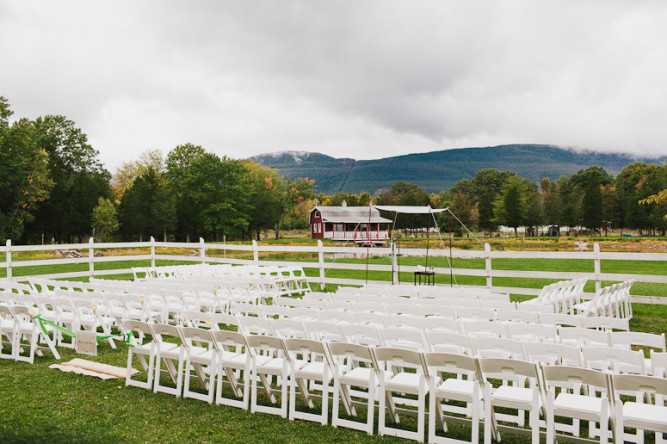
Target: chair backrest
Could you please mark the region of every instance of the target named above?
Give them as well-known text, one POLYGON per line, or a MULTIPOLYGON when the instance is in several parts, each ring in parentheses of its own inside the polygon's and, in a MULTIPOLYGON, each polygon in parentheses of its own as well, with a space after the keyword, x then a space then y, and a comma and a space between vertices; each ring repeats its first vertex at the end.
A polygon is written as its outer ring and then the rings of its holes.
POLYGON ((559 337, 561 341, 568 341, 577 342, 582 345, 591 346, 609 345, 609 332, 605 331, 575 327, 559 327, 558 331, 559 337))
POLYGON ((345 342, 339 342, 335 343, 327 343, 330 353, 335 358, 345 358, 363 362, 376 366, 376 362, 371 348, 367 346, 345 342))
POLYGON ((302 321, 290 319, 270 319, 271 325, 273 330, 276 335, 285 339, 288 338, 309 338, 308 333, 302 321))
POLYGON ((378 347, 373 350, 376 358, 376 362, 385 364, 385 368, 389 370, 395 366, 401 368, 406 367, 411 368, 417 371, 417 373, 421 373, 427 376, 428 372, 421 353, 416 351, 408 350, 402 348, 388 347, 378 347))
POLYGON ((369 326, 352 324, 345 327, 345 334, 348 341, 354 343, 367 346, 383 346, 384 344, 381 336, 377 328, 369 326))
POLYGON ((197 343, 197 345, 204 343, 211 344, 215 342, 210 330, 200 328, 192 327, 181 327, 180 330, 182 336, 185 341, 184 343, 189 344, 193 342, 197 343))
POLYGON ((477 363, 475 358, 459 354, 432 352, 430 353, 425 353, 424 357, 426 365, 438 372, 465 374, 473 374, 477 372, 477 363))
MULTIPOLYGON (((123 330, 127 333, 133 332, 139 334, 139 336, 143 335, 145 337, 153 337, 154 334, 149 323, 143 321, 131 320, 123 320, 122 325, 123 330)), ((135 338, 137 337, 135 334, 135 338)))
POLYGON ((455 333, 463 333, 463 329, 462 324, 459 320, 452 319, 439 317, 427 317, 422 319, 422 326, 426 332, 439 331, 445 331, 455 333))
POLYGON ((648 347, 655 348, 662 352, 666 352, 665 333, 656 334, 641 332, 610 332, 610 341, 612 346, 621 345, 627 346, 629 347, 633 345, 644 347, 648 347))
POLYGON ((385 328, 380 331, 385 347, 398 347, 411 350, 416 350, 421 351, 428 350, 422 332, 420 331, 402 328, 385 328))
POLYGON ((286 351, 283 340, 280 338, 272 336, 256 335, 246 336, 246 341, 248 346, 252 349, 265 350, 276 351, 280 352, 285 353, 286 351))
POLYGON ((499 377, 503 379, 515 379, 523 377, 537 379, 538 377, 538 368, 536 363, 521 360, 497 358, 483 358, 479 360, 481 370, 487 379, 490 378, 499 377))
POLYGON ((462 334, 446 332, 429 332, 427 335, 427 340, 433 352, 451 353, 464 354, 470 356, 474 356, 474 350, 470 336, 462 334))
POLYGON ((288 352, 292 352, 300 354, 304 354, 313 353, 327 357, 325 345, 321 342, 316 340, 306 339, 293 338, 291 339, 286 339, 283 341, 286 348, 288 352))
POLYGON ((583 366, 581 355, 581 351, 579 347, 564 344, 544 342, 545 343, 531 342, 526 342, 524 346, 528 360, 532 362, 538 362, 542 364, 559 365, 567 365, 579 367, 583 366))
POLYGON ((610 370, 620 373, 624 373, 645 374, 645 364, 643 352, 624 349, 616 347, 583 347, 584 359, 587 367, 602 370, 610 370))
POLYGON ((641 396, 644 398, 650 398, 655 397, 657 402, 662 398, 667 397, 667 379, 653 376, 635 375, 628 375, 612 374, 611 377, 613 389, 618 400, 622 391, 624 395, 630 392, 635 392, 650 395, 652 396, 641 396))
POLYGON ((543 367, 544 379, 547 385, 566 386, 570 387, 573 384, 580 384, 594 387, 599 391, 608 392, 607 373, 602 371, 591 369, 567 366, 555 366, 547 365, 543 367))
POLYGON ((183 339, 180 332, 180 328, 173 325, 161 323, 157 323, 150 326, 156 336, 157 335, 161 341, 163 335, 180 338, 181 340, 183 339))
POLYGON ((525 353, 522 342, 509 339, 478 337, 473 337, 473 343, 476 356, 483 358, 488 357, 505 358, 526 360, 525 353))
POLYGON ((310 338, 321 341, 330 341, 345 342, 346 339, 343 326, 339 324, 326 322, 314 321, 304 323, 310 338))
POLYGON ((216 330, 211 332, 212 338, 214 340, 214 344, 218 350, 229 350, 230 347, 233 347, 236 352, 240 353, 242 349, 247 349, 247 343, 244 335, 238 332, 231 331, 225 330, 216 330))
POLYGON ((652 374, 659 377, 667 377, 667 352, 661 352, 659 353, 652 350, 650 351, 651 360, 652 374))

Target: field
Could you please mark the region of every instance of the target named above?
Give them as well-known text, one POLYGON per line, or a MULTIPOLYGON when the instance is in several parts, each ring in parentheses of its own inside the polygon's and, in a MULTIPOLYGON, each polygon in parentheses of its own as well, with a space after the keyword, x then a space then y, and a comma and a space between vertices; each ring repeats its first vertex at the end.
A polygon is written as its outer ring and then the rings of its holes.
MULTIPOLYGON (((375 436, 340 428, 324 427, 306 421, 291 421, 265 414, 254 414, 225 406, 209 405, 201 401, 177 398, 164 394, 156 394, 134 387, 126 388, 122 380, 103 381, 47 369, 56 360, 48 356, 38 358, 34 365, 3 360, 0 367, 0 442, 152 442, 359 442, 399 442, 399 439, 375 436)), ((569 260, 536 260, 499 259, 494 261, 493 269, 564 271, 593 271, 591 261, 569 260)), ((633 304, 634 316, 631 322, 631 330, 658 333, 667 332, 667 305, 633 304)), ((634 262, 602 261, 602 272, 667 275, 667 263, 646 261, 634 262)), ((14 276, 87 270, 88 263, 39 266, 14 269, 14 276)), ((97 357, 85 357, 104 363, 125 367, 128 352, 123 344, 116 351, 102 343, 97 357)), ((495 285, 519 286, 524 285, 539 287, 549 282, 543 279, 496 278, 495 285)), ((638 284, 640 294, 667 296, 665 284, 638 284)), ((326 276, 365 279, 365 271, 331 269, 326 276)), ((104 267, 119 268, 148 265, 148 260, 96 264, 96 269, 104 267)), ((483 260, 468 259, 455 261, 456 268, 483 268, 483 260)), ((514 443, 528 442, 527 438, 519 435, 503 434, 503 442, 514 443)), ((401 258, 401 265, 423 264, 423 258, 401 258)), ((481 284, 480 278, 459 276, 457 282, 481 284)), ((13 261, 38 259, 43 256, 22 253, 13 261)), ((388 279, 387 272, 369 272, 369 279, 388 279)), ((429 259, 429 265, 447 267, 445 258, 429 259)), ((388 258, 373 257, 368 260, 373 264, 388 264, 388 258)), ((294 259, 280 254, 267 254, 262 259, 294 259)), ((78 356, 73 351, 63 350, 63 362, 78 356)), ((365 259, 339 259, 335 261, 365 263, 365 259)), ((402 273, 401 281, 411 282, 412 273, 402 273)), ((449 275, 438 276, 439 283, 448 283, 449 275)), ((454 432, 466 437, 461 427, 454 427, 454 432)), ((158 261, 158 265, 181 263, 173 261, 158 261)), ((526 296, 512 295, 512 300, 523 300, 526 296)), ((309 274, 317 276, 317 269, 308 269, 309 274)), ((326 290, 334 290, 335 286, 328 285, 326 290)), ((129 278, 128 274, 114 278, 129 278)), ((306 259, 316 261, 315 256, 306 259)))

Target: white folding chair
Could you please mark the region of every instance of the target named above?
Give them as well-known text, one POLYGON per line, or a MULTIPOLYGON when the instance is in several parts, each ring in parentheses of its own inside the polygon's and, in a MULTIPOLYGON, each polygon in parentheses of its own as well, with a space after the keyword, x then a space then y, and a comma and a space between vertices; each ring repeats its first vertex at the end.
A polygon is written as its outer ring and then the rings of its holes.
POLYGON ((428 389, 426 381, 428 376, 428 372, 420 352, 392 347, 380 347, 373 350, 380 370, 380 393, 378 434, 383 435, 389 435, 423 442, 424 438, 426 410, 425 401, 428 389), (413 400, 406 398, 404 394, 417 395, 416 405, 417 425, 417 431, 410 431, 386 425, 386 414, 388 409, 390 420, 394 423, 399 423, 399 412, 408 413, 416 413, 411 409, 399 409, 395 405, 414 406, 413 400))
POLYGON ((154 335, 154 340, 157 344, 157 350, 155 360, 155 376, 153 390, 156 393, 161 392, 174 395, 179 398, 182 394, 185 358, 186 356, 186 346, 183 345, 184 341, 178 327, 167 324, 151 324, 154 335), (163 384, 161 376, 162 374, 162 362, 164 364, 168 375, 174 385, 172 386, 163 384), (171 344, 176 344, 176 347, 172 347, 171 344), (168 342, 171 345, 165 346, 168 342))
POLYGON ((218 357, 216 397, 216 403, 246 410, 249 408, 250 392, 250 377, 252 365, 250 352, 247 345, 245 337, 241 333, 225 330, 217 330, 211 332, 218 357), (224 388, 228 384, 232 391, 232 396, 225 396, 224 388))
MULTIPOLYGON (((539 443, 540 434, 539 421, 540 412, 543 405, 542 396, 540 390, 537 364, 525 361, 510 359, 484 358, 479 360, 480 366, 484 380, 484 395, 485 421, 491 424, 485 424, 484 443, 490 444, 493 427, 493 419, 512 422, 523 428, 525 422, 524 411, 529 411, 529 426, 531 430, 532 443, 539 443), (495 407, 517 410, 517 415, 495 411, 495 407), (502 383, 497 387, 491 384, 491 380, 498 380, 502 383)), ((497 432, 496 440, 500 441, 500 436, 497 432)))
POLYGON ((13 348, 15 360, 33 364, 35 356, 42 356, 44 350, 49 350, 56 359, 60 359, 60 355, 56 348, 56 337, 55 330, 47 325, 40 324, 38 319, 34 318, 28 307, 15 305, 9 307, 13 317, 13 322, 15 330, 15 344, 13 348), (26 346, 21 339, 25 339, 29 348, 28 356, 22 355, 22 349, 26 346))
MULTIPOLYGON (((547 398, 546 405, 547 443, 553 443, 556 436, 556 418, 563 417, 589 421, 589 438, 600 436, 600 442, 607 443, 609 432, 610 407, 608 391, 607 373, 596 370, 565 366, 543 366, 543 374, 547 398), (600 426, 595 426, 596 422, 600 426)), ((574 436, 579 436, 579 432, 575 431, 574 436)))
POLYGON ((515 322, 537 324, 539 323, 539 316, 537 312, 525 311, 511 310, 507 310, 503 309, 496 312, 496 317, 497 321, 515 322))
POLYGON ((0 359, 10 359, 14 360, 15 356, 18 351, 16 326, 13 313, 8 305, 4 304, 0 304, 0 359), (9 352, 4 351, 6 348, 2 337, 6 338, 9 344, 9 352))
POLYGON ((251 413, 258 412, 273 414, 287 419, 288 411, 289 363, 289 356, 286 352, 282 339, 271 336, 250 335, 245 337, 251 354, 251 413), (262 382, 262 387, 268 398, 271 406, 261 405, 258 401, 258 382, 262 382), (280 384, 280 390, 273 389, 270 382, 275 376, 276 384, 280 384), (280 395, 280 407, 272 407, 278 402, 275 396, 278 391, 280 395))
POLYGON ((475 444, 479 442, 479 434, 480 412, 482 405, 482 392, 477 376, 478 370, 475 358, 459 354, 443 353, 426 353, 424 356, 429 375, 429 420, 428 443, 445 443, 449 444, 467 442, 475 444), (470 442, 437 435, 435 430, 438 428, 447 433, 447 417, 444 412, 452 413, 470 418, 471 430, 470 442), (466 403, 463 407, 456 403, 466 403))
POLYGON ((667 444, 667 407, 665 403, 667 399, 667 379, 661 378, 636 375, 620 375, 612 374, 611 378, 614 395, 614 416, 616 428, 615 442, 622 442, 629 440, 635 443, 643 443, 645 431, 655 431, 655 444, 667 444), (635 433, 625 433, 625 427, 636 429, 635 433), (621 398, 620 393, 625 395, 621 398))
MULTIPOLYGON (((128 351, 126 378, 126 386, 132 386, 152 390, 153 386, 155 359, 159 342, 154 342, 154 334, 150 324, 143 321, 131 320, 124 320, 121 326, 125 334, 130 336, 128 351), (136 355, 146 376, 146 381, 142 381, 132 378, 132 363, 134 355, 136 355)), ((175 347, 178 344, 164 343, 162 347, 175 347)))
POLYGON ((373 434, 375 401, 378 382, 377 371, 377 364, 371 348, 363 345, 348 343, 329 343, 328 345, 334 366, 334 395, 333 402, 332 427, 340 426, 357 430, 364 431, 369 435, 373 434), (365 399, 366 409, 365 423, 351 419, 340 418, 339 413, 340 398, 343 397, 343 403, 349 416, 357 417, 356 405, 362 404, 352 397, 365 399), (352 388, 365 389, 365 393, 358 390, 352 391, 352 388))
POLYGON ((193 327, 181 327, 180 330, 185 348, 185 358, 183 396, 185 398, 191 398, 205 401, 209 403, 213 403, 217 363, 217 353, 214 345, 215 339, 211 336, 212 331, 193 327), (206 393, 199 392, 191 388, 191 378, 195 376, 206 393))
MULTIPOLYGON (((289 419, 300 419, 318 422, 323 425, 328 424, 328 406, 330 386, 333 376, 328 354, 322 342, 306 339, 284 339, 285 347, 290 356, 290 392, 289 419), (322 406, 320 415, 297 410, 297 385, 301 395, 309 408, 314 409, 313 398, 319 398, 322 406), (318 382, 317 387, 321 388, 321 394, 317 395, 308 390, 308 382, 318 382)), ((311 390, 317 384, 310 384, 311 390)))

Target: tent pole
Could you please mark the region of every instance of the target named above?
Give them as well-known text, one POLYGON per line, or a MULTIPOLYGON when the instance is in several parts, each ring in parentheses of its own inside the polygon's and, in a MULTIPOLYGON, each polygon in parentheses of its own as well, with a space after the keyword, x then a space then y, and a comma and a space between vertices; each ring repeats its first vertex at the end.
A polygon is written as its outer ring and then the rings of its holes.
POLYGON ((431 210, 429 205, 429 216, 427 226, 427 240, 426 253, 425 264, 425 268, 428 268, 429 245, 430 239, 430 230, 431 210))
MULTIPOLYGON (((366 284, 368 284, 368 276, 370 249, 369 251, 371 238, 370 237, 371 213, 371 209, 372 207, 370 203, 369 202, 369 219, 367 228, 366 232, 368 236, 367 247, 366 269, 366 284)), ((363 235, 362 238, 363 240, 363 235)))
POLYGON ((448 210, 448 221, 449 243, 450 265, 450 288, 453 287, 453 268, 452 247, 452 243, 451 222, 451 211, 448 210))

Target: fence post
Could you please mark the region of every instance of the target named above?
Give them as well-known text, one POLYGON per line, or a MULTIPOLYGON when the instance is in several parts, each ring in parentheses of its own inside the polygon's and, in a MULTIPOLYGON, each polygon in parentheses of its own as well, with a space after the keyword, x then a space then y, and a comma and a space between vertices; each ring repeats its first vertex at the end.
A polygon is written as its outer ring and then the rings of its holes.
POLYGON ((204 263, 206 259, 205 242, 203 238, 201 237, 199 238, 200 246, 200 260, 203 264, 204 263))
POLYGON ((88 251, 89 257, 89 281, 93 281, 94 279, 94 238, 90 236, 89 241, 89 247, 88 251))
POLYGON ((595 286, 595 290, 596 294, 599 294, 601 290, 601 285, 600 274, 601 270, 600 263, 600 250, 599 243, 595 242, 593 248, 594 246, 594 266, 595 286))
POLYGON ((11 240, 7 238, 6 243, 6 277, 8 280, 12 280, 12 267, 11 244, 11 240))
POLYGON ((258 248, 258 246, 256 240, 252 240, 253 252, 253 256, 254 264, 255 266, 259 265, 258 248))
POLYGON ((150 239, 150 243, 151 245, 150 250, 151 268, 155 268, 155 240, 153 236, 151 236, 150 239))
POLYGON ((317 240, 318 252, 319 271, 320 279, 320 291, 324 291, 325 287, 325 283, 324 280, 325 276, 324 265, 324 257, 323 244, 321 240, 317 240))
POLYGON ((491 289, 493 285, 492 276, 491 277, 492 268, 491 249, 489 243, 484 243, 485 259, 486 281, 487 288, 491 289))

